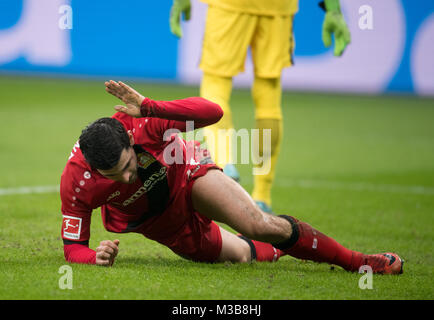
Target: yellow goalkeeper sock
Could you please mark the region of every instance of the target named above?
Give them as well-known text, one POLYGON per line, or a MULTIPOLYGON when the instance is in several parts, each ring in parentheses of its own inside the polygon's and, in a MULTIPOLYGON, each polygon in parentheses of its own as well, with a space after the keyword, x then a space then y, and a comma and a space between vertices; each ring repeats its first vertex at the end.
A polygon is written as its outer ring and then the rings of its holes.
POLYGON ((254 171, 262 171, 258 174, 254 174, 254 184, 252 194, 252 198, 257 201, 264 201, 270 208, 272 203, 271 194, 272 185, 274 180, 277 161, 283 136, 283 126, 281 108, 281 92, 280 79, 266 79, 256 77, 253 85, 252 92, 256 108, 255 116, 256 120, 256 128, 259 129, 259 142, 257 140, 258 154, 263 160, 258 164, 254 165, 254 171), (271 129, 271 134, 268 142, 263 140, 264 134, 264 129, 271 129), (261 170, 256 169, 263 168, 261 170))
POLYGON ((263 157, 263 161, 253 167, 257 169, 261 168, 259 174, 254 175, 254 186, 252 194, 252 198, 257 201, 264 201, 270 208, 272 203, 271 196, 271 191, 274 180, 277 161, 280 152, 280 148, 283 132, 282 120, 272 119, 258 119, 256 122, 256 126, 259 131, 259 140, 258 144, 259 148, 259 156, 263 157), (270 146, 264 146, 263 141, 263 129, 271 129, 271 133, 270 146), (268 151, 264 151, 266 147, 268 151), (266 157, 268 153, 269 157, 266 157))
POLYGON ((228 77, 222 77, 204 73, 200 89, 200 96, 218 104, 223 110, 224 114, 220 121, 203 129, 207 147, 210 152, 212 157, 216 164, 223 168, 228 163, 232 163, 233 155, 232 150, 233 128, 232 116, 229 103, 232 87, 232 78, 228 77))

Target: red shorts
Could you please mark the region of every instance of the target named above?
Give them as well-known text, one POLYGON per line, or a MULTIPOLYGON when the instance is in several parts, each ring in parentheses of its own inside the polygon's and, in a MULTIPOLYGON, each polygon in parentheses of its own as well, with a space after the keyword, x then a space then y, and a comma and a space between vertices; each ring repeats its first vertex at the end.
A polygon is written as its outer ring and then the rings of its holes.
POLYGON ((170 243, 164 244, 175 253, 184 258, 195 261, 206 262, 215 262, 220 254, 222 246, 222 239, 219 226, 215 222, 194 210, 191 196, 192 188, 196 179, 205 175, 209 170, 216 169, 221 169, 213 163, 200 165, 191 176, 185 189, 180 192, 180 201, 176 201, 176 206, 184 211, 183 214, 186 218, 183 225, 171 239, 170 243))
POLYGON ((214 222, 200 213, 194 210, 191 196, 192 188, 196 179, 205 175, 211 169, 222 169, 210 161, 202 161, 196 165, 188 166, 191 170, 185 187, 179 190, 176 197, 170 207, 160 216, 151 223, 146 226, 139 232, 147 237, 160 243, 170 248, 173 252, 182 257, 191 260, 203 262, 215 262, 220 254, 222 246, 222 239, 219 226, 214 222))

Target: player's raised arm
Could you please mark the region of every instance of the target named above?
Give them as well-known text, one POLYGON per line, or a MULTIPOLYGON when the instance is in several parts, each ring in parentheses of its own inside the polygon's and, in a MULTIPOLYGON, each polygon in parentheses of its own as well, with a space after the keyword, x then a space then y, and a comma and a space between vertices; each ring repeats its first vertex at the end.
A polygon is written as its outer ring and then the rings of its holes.
POLYGON ((119 105, 115 106, 115 110, 137 118, 142 117, 152 117, 169 120, 174 120, 179 122, 174 126, 182 131, 185 131, 185 121, 194 121, 194 125, 196 129, 216 123, 223 116, 223 112, 220 106, 206 99, 199 97, 192 97, 183 99, 168 101, 157 101, 145 97, 121 81, 117 82, 111 80, 105 83, 106 87, 106 91, 123 101, 127 105, 123 106, 119 105))

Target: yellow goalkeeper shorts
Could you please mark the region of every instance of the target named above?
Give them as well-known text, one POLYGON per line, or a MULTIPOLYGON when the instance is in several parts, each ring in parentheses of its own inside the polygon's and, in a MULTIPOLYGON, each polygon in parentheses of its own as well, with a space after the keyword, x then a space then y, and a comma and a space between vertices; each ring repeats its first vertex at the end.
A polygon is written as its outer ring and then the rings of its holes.
POLYGON ((209 5, 207 13, 205 31, 202 48, 200 67, 204 72, 225 77, 232 77, 243 71, 248 50, 250 46, 254 69, 255 76, 266 78, 275 78, 280 77, 282 69, 293 64, 294 37, 293 32, 293 15, 264 16, 231 11, 209 5))

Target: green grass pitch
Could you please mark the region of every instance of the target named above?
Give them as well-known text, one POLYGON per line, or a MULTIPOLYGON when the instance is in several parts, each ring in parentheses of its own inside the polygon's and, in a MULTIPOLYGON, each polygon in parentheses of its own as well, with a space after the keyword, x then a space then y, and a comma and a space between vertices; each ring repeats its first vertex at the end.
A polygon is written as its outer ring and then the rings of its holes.
MULTIPOLYGON (((349 248, 367 253, 396 252, 405 259, 404 274, 399 276, 373 275, 372 289, 359 289, 360 274, 346 272, 339 268, 283 257, 278 263, 224 264, 202 264, 183 260, 164 247, 136 234, 111 234, 103 229, 99 209, 93 213, 90 247, 95 248, 101 240, 120 238, 120 252, 113 268, 71 264, 65 263, 60 235, 61 219, 59 193, 16 194, 12 189, 30 186, 56 186, 71 150, 83 127, 99 117, 110 116, 117 101, 104 91, 103 81, 47 79, 1 76, 0 84, 0 299, 205 299, 249 300, 254 299, 433 299, 434 259, 434 100, 403 96, 359 96, 284 92, 283 97, 284 139, 273 190, 273 209, 278 213, 291 214, 311 224, 349 248), (59 267, 70 264, 73 272, 73 289, 59 288, 59 267)), ((166 100, 198 95, 198 87, 127 82, 150 98, 166 100)), ((254 122, 252 100, 248 90, 234 90, 231 100, 236 128, 251 128, 254 122)), ((250 192, 252 187, 251 165, 239 165, 243 186, 250 192)))

